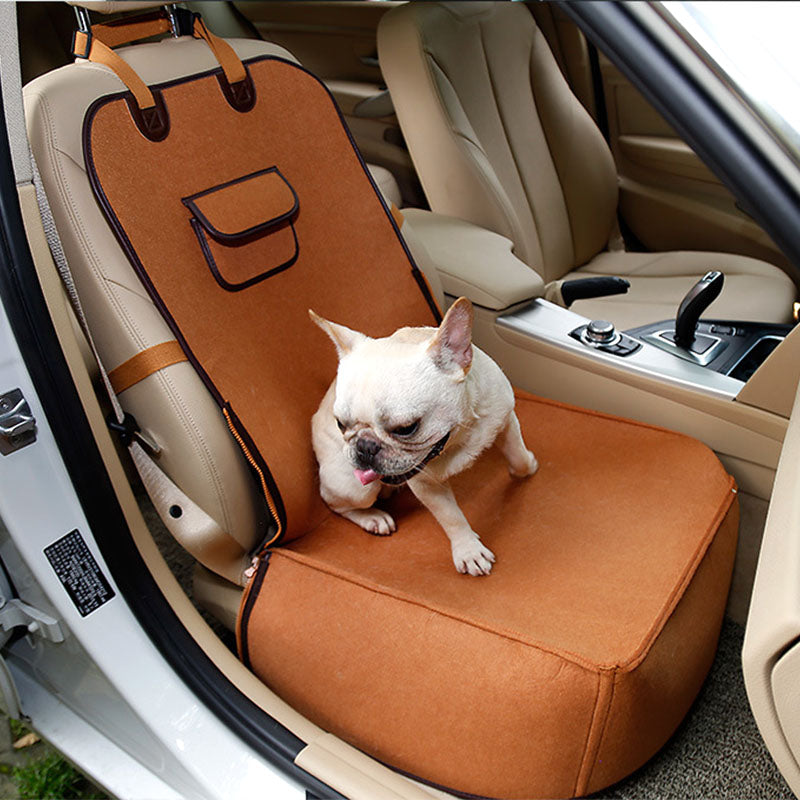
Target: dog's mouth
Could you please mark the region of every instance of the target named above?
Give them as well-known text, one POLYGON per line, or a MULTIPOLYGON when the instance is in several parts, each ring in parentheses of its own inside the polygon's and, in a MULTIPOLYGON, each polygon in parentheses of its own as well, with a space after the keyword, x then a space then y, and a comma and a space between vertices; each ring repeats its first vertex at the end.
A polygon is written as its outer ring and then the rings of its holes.
POLYGON ((363 485, 367 485, 377 480, 386 485, 398 486, 404 483, 417 474, 434 458, 438 456, 443 450, 449 438, 451 432, 448 431, 441 439, 436 442, 426 456, 416 465, 409 470, 399 474, 381 474, 372 469, 355 469, 354 473, 357 478, 363 485))

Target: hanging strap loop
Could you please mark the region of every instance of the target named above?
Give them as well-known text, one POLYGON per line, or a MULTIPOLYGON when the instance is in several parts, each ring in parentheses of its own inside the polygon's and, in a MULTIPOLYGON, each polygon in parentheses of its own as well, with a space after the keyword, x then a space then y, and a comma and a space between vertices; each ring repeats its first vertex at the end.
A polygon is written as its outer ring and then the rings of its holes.
MULTIPOLYGON (((112 48, 135 41, 169 32, 173 28, 168 14, 162 10, 157 12, 105 23, 93 24, 89 31, 76 31, 73 35, 72 53, 77 57, 108 66, 131 91, 138 107, 142 111, 154 108, 157 103, 155 95, 130 65, 121 58, 112 48)), ((244 95, 254 102, 254 94, 247 90, 250 82, 246 69, 232 47, 223 39, 210 32, 199 14, 193 14, 191 20, 191 33, 194 38, 205 40, 225 75, 223 90, 229 102, 240 110, 248 110, 240 99, 244 95)))

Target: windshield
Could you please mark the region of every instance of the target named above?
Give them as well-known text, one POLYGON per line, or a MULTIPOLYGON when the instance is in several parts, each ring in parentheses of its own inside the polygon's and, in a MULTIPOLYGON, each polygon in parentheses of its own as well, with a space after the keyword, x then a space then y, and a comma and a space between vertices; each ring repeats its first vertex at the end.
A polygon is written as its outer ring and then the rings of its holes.
POLYGON ((800 3, 794 2, 663 2, 664 7, 726 76, 745 99, 789 149, 794 157, 800 158, 800 52, 797 33, 800 28, 800 3))

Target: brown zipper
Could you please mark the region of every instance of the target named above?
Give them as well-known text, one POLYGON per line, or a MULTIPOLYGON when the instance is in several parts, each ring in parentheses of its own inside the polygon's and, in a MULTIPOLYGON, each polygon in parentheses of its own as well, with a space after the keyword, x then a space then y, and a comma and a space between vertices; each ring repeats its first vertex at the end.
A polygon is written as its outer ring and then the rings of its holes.
POLYGON ((229 429, 241 448, 247 460, 259 476, 260 481, 263 493, 272 516, 277 526, 277 530, 274 536, 268 541, 263 544, 259 550, 258 557, 274 542, 283 534, 283 527, 274 501, 269 491, 263 472, 249 450, 246 444, 234 425, 227 408, 223 408, 222 411, 226 419, 229 429))

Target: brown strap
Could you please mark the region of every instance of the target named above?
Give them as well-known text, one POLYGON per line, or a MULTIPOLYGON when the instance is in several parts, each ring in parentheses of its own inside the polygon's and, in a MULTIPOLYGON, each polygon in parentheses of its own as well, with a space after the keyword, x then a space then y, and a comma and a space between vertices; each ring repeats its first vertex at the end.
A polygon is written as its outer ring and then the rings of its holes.
POLYGON ((404 221, 404 216, 398 207, 393 203, 392 203, 390 207, 390 211, 393 218, 398 229, 402 228, 404 221))
MULTIPOLYGON (((83 31, 75 31, 73 43, 73 53, 77 56, 110 67, 133 94, 140 109, 155 107, 155 100, 151 91, 131 66, 113 51, 113 47, 132 41, 164 33, 170 30, 169 20, 161 13, 93 25, 89 34, 83 31)), ((209 31, 198 14, 193 21, 193 36, 206 42, 220 65, 229 84, 236 84, 248 77, 245 68, 233 49, 227 42, 209 31)))
POLYGON ((210 32, 199 15, 194 20, 193 36, 204 39, 207 43, 221 67, 229 83, 233 84, 244 80, 247 76, 244 66, 232 47, 224 40, 210 32))
POLYGON ((108 376, 115 393, 119 394, 147 377, 168 366, 188 360, 177 341, 172 340, 148 348, 138 353, 109 372, 108 376))
POLYGON ((89 50, 85 57, 90 61, 108 66, 114 72, 133 94, 137 104, 142 109, 155 106, 155 100, 152 93, 148 87, 131 66, 110 48, 95 36, 90 37, 84 32, 78 30, 75 34, 75 48, 77 52, 85 52, 90 40, 89 50))
POLYGON ((97 38, 109 47, 113 48, 127 43, 154 36, 163 34, 172 30, 169 20, 162 11, 126 19, 121 19, 106 23, 99 23, 91 26, 92 36, 97 38))

